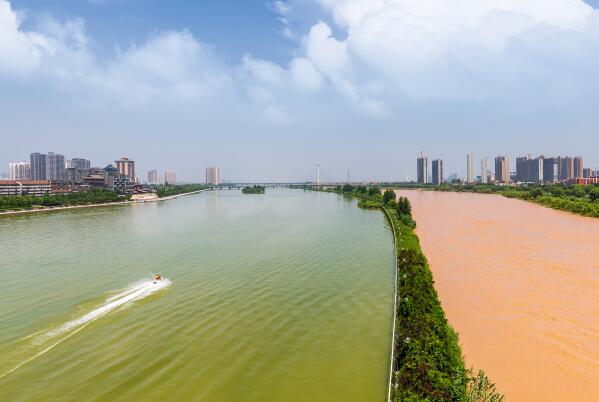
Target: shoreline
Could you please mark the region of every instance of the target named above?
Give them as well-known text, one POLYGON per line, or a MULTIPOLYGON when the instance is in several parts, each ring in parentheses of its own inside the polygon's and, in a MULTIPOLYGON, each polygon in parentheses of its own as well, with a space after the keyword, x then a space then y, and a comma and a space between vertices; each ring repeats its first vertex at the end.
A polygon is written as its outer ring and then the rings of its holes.
POLYGON ((0 217, 41 212, 47 212, 60 211, 74 209, 104 207, 137 204, 172 200, 180 197, 195 194, 197 194, 207 190, 203 189, 191 192, 178 194, 160 198, 145 200, 130 200, 117 202, 77 205, 70 205, 51 207, 47 207, 23 210, 4 211, 0 211, 0 217))
MULTIPOLYGON (((381 187, 384 189, 389 189, 401 191, 402 190, 427 191, 438 192, 445 192, 469 194, 495 195, 510 199, 513 199, 536 205, 553 210, 562 212, 587 218, 595 219, 599 218, 599 216, 586 214, 580 211, 573 210, 572 208, 552 206, 535 199, 532 199, 515 196, 509 196, 500 191, 492 191, 488 192, 484 191, 460 191, 456 189, 446 190, 439 190, 433 187, 381 187)), ((565 202, 572 201, 566 199, 565 202)))
POLYGON ((397 251, 398 249, 398 239, 396 233, 398 233, 390 213, 386 207, 383 207, 382 210, 388 221, 391 225, 391 229, 393 237, 394 247, 394 269, 395 273, 394 278, 393 311, 391 343, 390 347, 391 351, 390 355, 388 383, 387 402, 392 402, 393 390, 393 376, 395 365, 396 333, 397 309, 399 278, 398 255, 397 251))

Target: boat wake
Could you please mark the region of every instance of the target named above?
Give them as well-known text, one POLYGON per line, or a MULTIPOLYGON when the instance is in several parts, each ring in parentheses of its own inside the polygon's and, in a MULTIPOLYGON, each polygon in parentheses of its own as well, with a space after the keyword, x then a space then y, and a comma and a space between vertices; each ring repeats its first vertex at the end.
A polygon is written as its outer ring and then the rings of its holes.
POLYGON ((7 351, 3 351, 0 355, 0 379, 12 373, 27 363, 44 354, 81 330, 94 321, 121 307, 125 307, 134 302, 145 298, 171 285, 171 281, 165 278, 159 281, 148 280, 135 283, 123 291, 106 299, 100 306, 70 321, 39 331, 20 340, 7 351))

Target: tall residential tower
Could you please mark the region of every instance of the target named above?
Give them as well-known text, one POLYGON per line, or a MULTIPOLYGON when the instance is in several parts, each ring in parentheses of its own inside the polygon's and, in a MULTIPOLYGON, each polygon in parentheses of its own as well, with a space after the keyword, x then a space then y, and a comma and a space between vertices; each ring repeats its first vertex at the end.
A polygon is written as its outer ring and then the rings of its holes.
POLYGON ((472 154, 468 154, 467 157, 467 171, 466 182, 468 183, 472 183, 475 181, 474 178, 474 172, 473 165, 474 155, 472 154))
POLYGON ((30 179, 35 181, 42 180, 46 180, 46 155, 38 152, 30 154, 30 179))
POLYGON ((165 185, 169 185, 176 184, 176 172, 172 171, 165 171, 164 174, 164 183, 165 185))
POLYGON ((438 159, 432 161, 432 183, 438 185, 443 183, 444 182, 443 161, 444 160, 438 159))
POLYGON ((158 184, 158 174, 157 170, 150 170, 152 171, 148 171, 148 174, 147 183, 151 185, 155 185, 158 184))
POLYGON ((220 178, 219 167, 207 167, 206 170, 206 184, 215 185, 220 185, 220 178))
POLYGON ((499 156, 495 158, 495 181, 501 183, 509 183, 510 181, 509 159, 504 156, 499 156))
POLYGON ((135 162, 126 157, 123 157, 119 160, 115 161, 117 173, 121 176, 125 176, 129 178, 134 181, 136 176, 135 175, 135 162))
POLYGON ((421 151, 421 155, 417 160, 417 181, 419 184, 423 184, 428 183, 428 158, 422 154, 424 153, 422 152, 421 151))
POLYGON ((9 164, 9 179, 18 181, 19 180, 30 180, 31 175, 30 174, 30 162, 15 162, 9 164))
POLYGON ((488 183, 488 162, 487 157, 483 157, 485 158, 481 159, 481 183, 488 183))

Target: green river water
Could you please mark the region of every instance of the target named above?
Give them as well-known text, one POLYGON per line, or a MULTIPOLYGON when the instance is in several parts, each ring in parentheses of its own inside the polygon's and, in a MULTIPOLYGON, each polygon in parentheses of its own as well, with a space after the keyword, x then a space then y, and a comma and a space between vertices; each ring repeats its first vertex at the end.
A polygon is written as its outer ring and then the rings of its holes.
POLYGON ((207 192, 164 202, 0 217, 0 401, 145 401, 188 400, 192 401, 381 402, 386 398, 392 316, 393 269, 393 238, 382 212, 359 210, 354 201, 334 194, 268 189, 266 195, 243 195, 238 191, 207 192), (149 279, 152 273, 160 272, 170 281, 155 285, 149 279))

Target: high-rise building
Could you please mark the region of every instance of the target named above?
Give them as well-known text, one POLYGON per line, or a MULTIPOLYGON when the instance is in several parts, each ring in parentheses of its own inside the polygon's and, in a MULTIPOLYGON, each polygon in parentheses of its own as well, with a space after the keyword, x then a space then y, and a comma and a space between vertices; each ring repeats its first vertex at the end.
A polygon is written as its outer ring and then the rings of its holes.
POLYGON ((540 182, 544 180, 544 157, 534 158, 530 155, 524 157, 518 157, 516 160, 516 176, 515 178, 517 182, 534 183, 540 182))
POLYGON ((583 178, 588 178, 592 177, 592 172, 591 168, 584 168, 583 171, 583 178))
POLYGON ((565 181, 567 180, 574 179, 574 159, 570 157, 558 157, 560 165, 559 168, 559 180, 565 181))
POLYGON ((573 165, 573 179, 582 178, 584 169, 583 164, 583 158, 580 156, 578 156, 574 158, 573 165))
POLYGON ((91 165, 91 163, 89 160, 81 158, 73 158, 65 161, 65 168, 72 168, 81 170, 90 169, 91 165))
POLYGON ((481 179, 481 183, 487 183, 488 181, 488 161, 486 157, 482 159, 481 160, 481 173, 480 177, 481 179))
POLYGON ((534 158, 529 161, 529 165, 530 177, 529 175, 530 182, 539 183, 543 182, 544 174, 544 159, 541 155, 540 157, 534 158))
POLYGON ((150 170, 152 171, 148 171, 148 178, 147 180, 148 184, 153 185, 159 184, 158 183, 158 174, 157 170, 150 170))
POLYGON ((164 181, 165 185, 169 185, 176 184, 176 172, 167 170, 167 171, 164 172, 164 181))
POLYGON ((559 167, 560 163, 559 158, 543 158, 543 181, 549 183, 557 182, 559 179, 559 174, 560 170, 559 167))
POLYGON ((207 168, 206 169, 206 184, 215 185, 220 185, 220 178, 219 167, 209 167, 207 168))
POLYGON ((528 182, 527 178, 529 177, 529 167, 528 162, 531 157, 529 154, 528 156, 524 157, 517 157, 516 160, 516 181, 521 182, 528 182))
POLYGON ((108 166, 107 166, 102 170, 103 172, 102 176, 104 177, 104 181, 103 186, 106 188, 110 189, 114 189, 115 185, 115 178, 117 171, 117 170, 114 166, 109 164, 108 166))
POLYGON ((119 160, 115 161, 117 173, 119 175, 129 177, 131 180, 135 180, 135 161, 131 160, 126 157, 123 157, 119 160))
POLYGON ((423 184, 428 183, 428 159, 421 151, 421 155, 417 160, 417 181, 419 184, 423 184))
POLYGON ((46 156, 46 180, 53 182, 57 182, 61 183, 65 181, 65 162, 64 155, 58 154, 53 153, 55 152, 49 152, 46 156))
POLYGON ((472 154, 468 154, 467 157, 467 169, 466 182, 468 183, 472 183, 475 181, 474 178, 474 174, 473 165, 474 155, 472 154))
POLYGON ((35 181, 42 180, 46 180, 46 155, 37 152, 30 154, 30 178, 35 181))
POLYGON ((30 162, 15 162, 9 164, 9 180, 30 180, 31 175, 30 172, 30 162))
POLYGON ((438 185, 443 183, 444 181, 443 164, 443 160, 439 159, 432 161, 432 183, 438 185))
POLYGON ((509 183, 510 181, 509 159, 504 156, 499 156, 495 158, 495 181, 502 183, 509 183))

